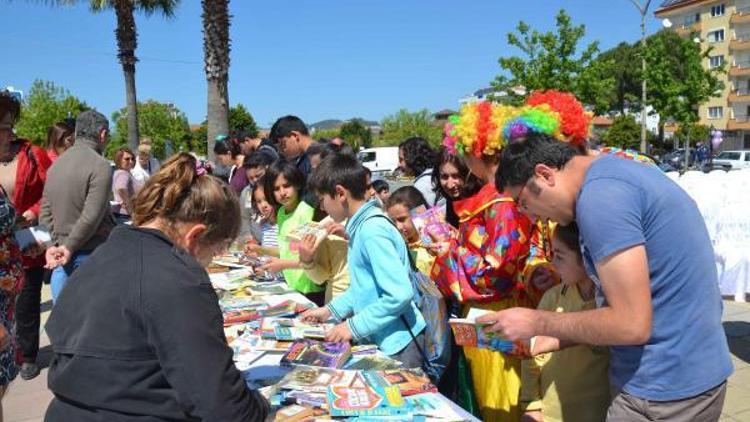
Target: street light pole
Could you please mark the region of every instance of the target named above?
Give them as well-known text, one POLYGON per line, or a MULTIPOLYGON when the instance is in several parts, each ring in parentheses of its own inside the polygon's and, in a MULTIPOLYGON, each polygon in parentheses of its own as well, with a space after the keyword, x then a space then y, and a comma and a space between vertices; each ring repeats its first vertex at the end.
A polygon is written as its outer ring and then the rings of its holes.
POLYGON ((646 109, 647 93, 646 70, 646 61, 645 57, 646 47, 646 17, 650 4, 652 0, 645 0, 645 4, 642 4, 638 1, 634 0, 630 0, 633 5, 638 9, 641 15, 641 40, 642 72, 642 82, 641 125, 641 136, 640 151, 643 153, 648 153, 648 146, 646 137, 647 115, 646 109))

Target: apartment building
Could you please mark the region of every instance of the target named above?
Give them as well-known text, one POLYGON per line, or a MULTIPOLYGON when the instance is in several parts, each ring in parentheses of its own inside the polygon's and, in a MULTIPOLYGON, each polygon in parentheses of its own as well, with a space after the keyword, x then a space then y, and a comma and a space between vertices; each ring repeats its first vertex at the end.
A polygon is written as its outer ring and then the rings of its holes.
POLYGON ((725 82, 725 88, 720 97, 713 98, 699 107, 700 123, 724 131, 724 142, 721 149, 750 149, 750 0, 665 0, 655 12, 656 17, 663 20, 668 18, 672 29, 680 35, 700 42, 703 49, 712 48, 710 56, 703 65, 709 68, 724 65, 728 72, 720 77, 725 82))

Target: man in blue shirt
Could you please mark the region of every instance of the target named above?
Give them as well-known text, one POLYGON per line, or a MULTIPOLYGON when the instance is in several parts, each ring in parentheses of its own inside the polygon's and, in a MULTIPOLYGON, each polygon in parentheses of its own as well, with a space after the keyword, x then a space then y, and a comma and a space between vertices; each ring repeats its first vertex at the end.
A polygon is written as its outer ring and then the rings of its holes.
POLYGON ((494 325, 488 329, 513 339, 555 339, 558 348, 574 344, 611 345, 611 381, 617 394, 609 410, 608 421, 667 420, 716 421, 720 416, 728 377, 733 370, 726 339, 721 324, 722 307, 711 243, 703 220, 693 200, 677 185, 655 168, 617 157, 582 155, 567 144, 545 135, 533 135, 504 148, 496 184, 515 198, 520 209, 533 217, 556 221, 563 225, 575 220, 580 228, 584 261, 598 289, 597 310, 563 314, 516 308, 498 312, 481 320, 494 325))

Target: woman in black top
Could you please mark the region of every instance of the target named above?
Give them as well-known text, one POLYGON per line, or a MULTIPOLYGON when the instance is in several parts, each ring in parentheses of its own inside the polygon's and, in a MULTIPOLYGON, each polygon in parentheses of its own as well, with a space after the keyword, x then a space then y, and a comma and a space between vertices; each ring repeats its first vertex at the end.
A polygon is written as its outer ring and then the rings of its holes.
POLYGON ((45 421, 261 421, 267 416, 269 405, 259 392, 248 390, 240 373, 233 365, 232 354, 223 333, 221 311, 204 266, 237 235, 240 225, 239 206, 235 195, 228 186, 205 173, 190 154, 179 154, 164 164, 160 171, 151 177, 137 197, 133 214, 134 226, 118 228, 73 275, 56 303, 46 327, 55 354, 49 370, 49 386, 55 396, 47 411, 45 421))

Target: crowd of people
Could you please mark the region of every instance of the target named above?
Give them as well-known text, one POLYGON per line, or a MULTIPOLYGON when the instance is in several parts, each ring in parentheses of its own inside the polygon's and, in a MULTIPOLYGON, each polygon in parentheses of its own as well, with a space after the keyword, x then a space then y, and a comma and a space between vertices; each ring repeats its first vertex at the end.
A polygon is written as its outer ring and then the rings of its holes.
POLYGON ((712 245, 695 201, 647 159, 629 151, 591 149, 587 142, 591 117, 570 93, 534 92, 520 108, 484 102, 466 104, 447 124, 442 148, 435 151, 423 137, 406 138, 399 146, 400 168, 415 181, 396 190, 365 168, 341 139, 317 143, 302 120, 292 115, 278 119, 265 140, 240 133, 217 138, 214 149, 217 163, 204 163, 188 153, 178 153, 161 164, 151 156, 152 142, 144 140, 136 153, 124 147, 116 152, 114 171, 102 154, 110 133, 106 117, 95 111, 81 112, 72 128, 60 122, 51 128, 46 150, 16 137, 12 129, 22 110, 14 97, 0 93, 0 326, 0 385, 7 387, 19 370, 25 380, 37 375, 40 291, 46 271, 50 273, 54 304, 46 329, 54 351, 48 382, 55 397, 47 411, 48 421, 171 420, 263 421, 270 406, 257 391, 248 389, 235 366, 222 329, 222 316, 205 267, 232 244, 264 260, 257 272, 278 277, 319 306, 300 315, 303 320, 336 323, 326 334, 326 341, 375 344, 382 352, 409 367, 426 369, 442 393, 485 421, 548 421, 719 420, 732 364, 721 324, 721 303, 712 245), (477 321, 485 330, 517 343, 517 353, 451 344, 446 365, 436 372, 424 346, 435 320, 425 316, 415 302, 414 272, 419 272, 439 290, 451 316, 463 317, 472 309, 487 311, 477 321), (412 220, 435 206, 442 209, 448 232, 425 239, 412 220), (48 228, 53 242, 20 250, 12 234, 21 228, 39 225, 48 228), (289 234, 314 221, 327 232, 321 240, 311 233, 296 242, 289 234))

